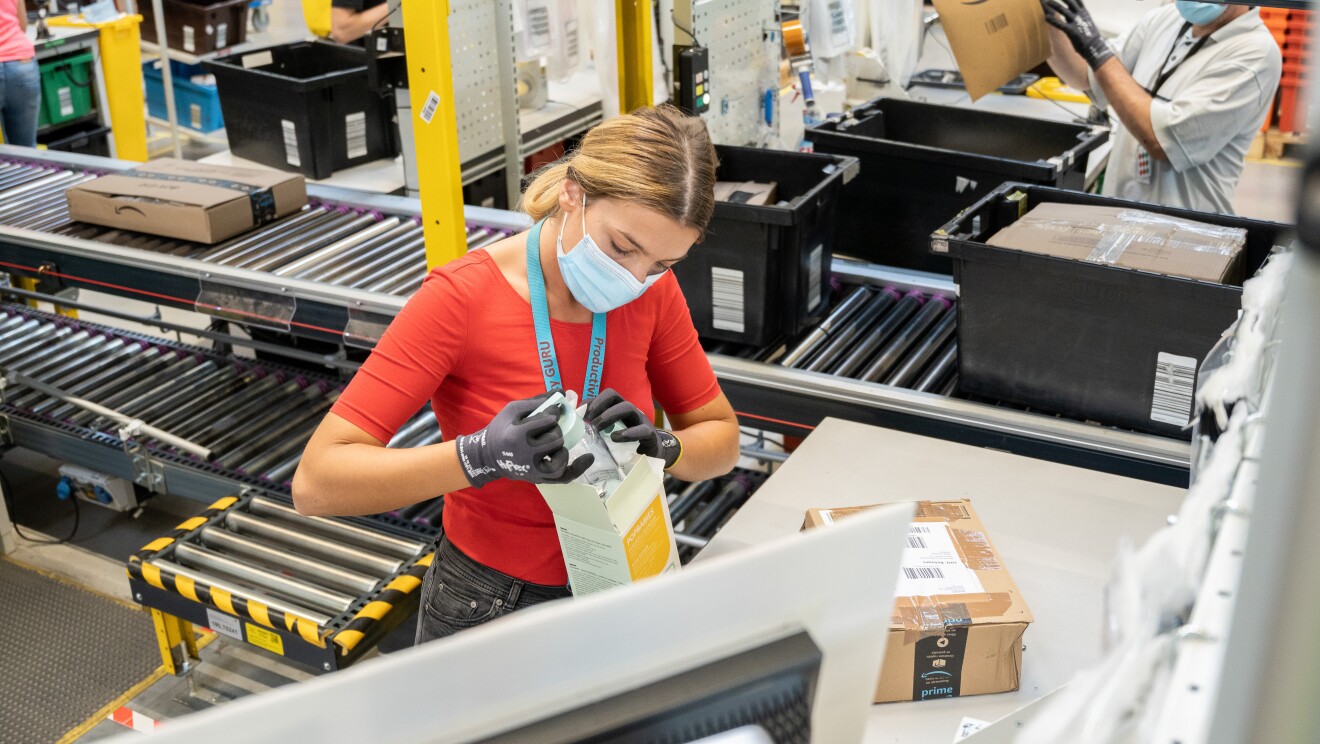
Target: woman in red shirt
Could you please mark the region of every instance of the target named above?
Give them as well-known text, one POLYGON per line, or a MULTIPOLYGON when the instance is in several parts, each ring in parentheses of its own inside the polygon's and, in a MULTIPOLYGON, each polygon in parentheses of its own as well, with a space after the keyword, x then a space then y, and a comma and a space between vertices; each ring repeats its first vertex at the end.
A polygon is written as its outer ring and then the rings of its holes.
POLYGON ((694 249, 713 213, 716 156, 703 122, 663 106, 608 120, 587 133, 579 149, 538 173, 524 194, 523 207, 537 223, 531 229, 437 268, 405 306, 311 439, 293 481, 294 504, 306 515, 377 514, 446 493, 442 540, 423 586, 418 642, 437 638, 532 604, 571 595, 552 515, 533 483, 566 483, 587 469, 589 455, 570 463, 553 411, 528 417, 554 388, 573 390, 588 402, 587 419, 602 429, 620 420, 626 427, 615 439, 637 441, 641 453, 662 459, 668 472, 685 481, 713 478, 730 471, 738 457, 738 423, 699 344, 685 301, 670 268, 694 249), (386 449, 390 436, 429 399, 447 441, 415 449, 386 449), (673 431, 653 427, 654 400, 664 409, 673 431))

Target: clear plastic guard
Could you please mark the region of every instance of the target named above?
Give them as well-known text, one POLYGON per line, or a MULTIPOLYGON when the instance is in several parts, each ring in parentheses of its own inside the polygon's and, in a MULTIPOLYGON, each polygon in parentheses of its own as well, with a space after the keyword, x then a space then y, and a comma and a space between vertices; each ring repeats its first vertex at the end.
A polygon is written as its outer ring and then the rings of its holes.
POLYGON ((393 319, 390 315, 370 311, 359 308, 348 308, 348 320, 344 329, 343 340, 345 345, 369 350, 374 348, 393 319))
POLYGON ((288 294, 238 287, 202 278, 195 308, 200 313, 237 322, 288 332, 291 328, 291 323, 296 311, 296 298, 288 294))

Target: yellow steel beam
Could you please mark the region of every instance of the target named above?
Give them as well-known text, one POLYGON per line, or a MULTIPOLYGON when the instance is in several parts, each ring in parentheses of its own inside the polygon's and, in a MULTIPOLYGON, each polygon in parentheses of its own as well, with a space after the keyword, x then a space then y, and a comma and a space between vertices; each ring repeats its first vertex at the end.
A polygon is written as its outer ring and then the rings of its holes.
POLYGON ((141 64, 139 26, 143 17, 139 15, 127 15, 104 23, 88 23, 69 16, 61 16, 48 19, 51 26, 90 27, 99 29, 99 50, 107 98, 107 105, 117 158, 144 162, 148 159, 143 78, 141 64))
POLYGON ((405 0, 402 5, 413 129, 428 269, 467 254, 467 248, 463 209, 458 140, 450 49, 449 24, 450 7, 448 0, 405 0))
POLYGON ((615 0, 620 113, 627 113, 639 107, 653 105, 652 50, 652 0, 615 0))

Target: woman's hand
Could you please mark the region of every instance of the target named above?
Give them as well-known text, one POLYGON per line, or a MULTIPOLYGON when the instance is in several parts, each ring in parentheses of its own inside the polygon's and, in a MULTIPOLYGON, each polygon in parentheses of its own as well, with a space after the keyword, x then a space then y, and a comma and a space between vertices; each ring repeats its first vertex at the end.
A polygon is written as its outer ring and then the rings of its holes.
POLYGON ((617 423, 622 423, 625 428, 612 434, 611 438, 616 442, 638 442, 638 453, 663 460, 665 470, 670 468, 681 458, 682 446, 675 434, 665 430, 656 428, 640 409, 626 400, 612 388, 608 388, 586 403, 585 420, 602 433, 617 423))
POLYGON ((473 487, 479 488, 496 479, 504 478, 535 483, 568 483, 583 474, 595 460, 589 453, 571 463, 557 421, 561 408, 559 404, 534 415, 530 415, 553 394, 546 393, 533 398, 511 402, 482 430, 455 439, 460 467, 473 487))

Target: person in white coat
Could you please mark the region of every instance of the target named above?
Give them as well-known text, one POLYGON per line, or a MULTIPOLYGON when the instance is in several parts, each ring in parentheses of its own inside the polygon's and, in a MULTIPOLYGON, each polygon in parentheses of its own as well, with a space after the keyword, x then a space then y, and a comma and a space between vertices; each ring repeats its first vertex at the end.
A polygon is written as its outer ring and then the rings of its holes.
POLYGON ((1111 44, 1103 38, 1081 0, 1041 0, 1051 31, 1051 67, 1067 84, 1086 92, 1100 109, 1111 108, 1122 126, 1115 129, 1102 194, 1125 199, 1231 215, 1232 199, 1248 150, 1272 105, 1281 74, 1281 52, 1254 7, 1182 1, 1152 9, 1134 28, 1111 44))

